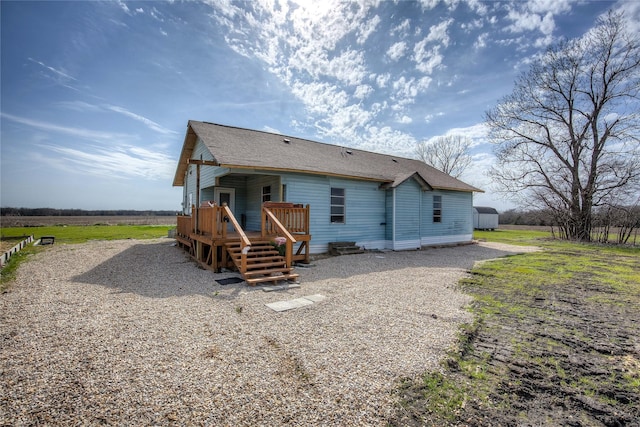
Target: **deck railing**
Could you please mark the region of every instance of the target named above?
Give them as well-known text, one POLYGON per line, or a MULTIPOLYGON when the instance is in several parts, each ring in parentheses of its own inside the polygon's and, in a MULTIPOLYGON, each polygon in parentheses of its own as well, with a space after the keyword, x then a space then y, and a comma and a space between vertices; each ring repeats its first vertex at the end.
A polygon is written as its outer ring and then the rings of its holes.
MULTIPOLYGON (((231 224, 238 234, 240 238, 241 258, 241 264, 239 268, 240 272, 244 275, 247 271, 247 255, 251 247, 251 243, 244 231, 230 209, 225 203, 221 208, 224 218, 228 218, 231 224)), ((223 233, 226 234, 226 224, 223 227, 223 233)))
MULTIPOLYGON (((275 236, 280 236, 286 239, 285 261, 287 266, 291 266, 294 259, 299 260, 308 260, 309 220, 309 205, 304 207, 290 203, 278 203, 268 202, 263 204, 261 216, 261 234, 263 238, 271 238, 275 236), (293 255, 294 245, 301 241, 302 243, 295 256, 293 255), (300 254, 304 245, 307 245, 307 255, 300 254)), ((192 206, 192 215, 178 215, 177 220, 177 236, 191 240, 191 235, 206 236, 214 240, 222 240, 227 239, 227 232, 229 225, 235 230, 240 240, 242 256, 240 269, 242 273, 246 272, 247 263, 246 256, 251 247, 251 243, 245 232, 229 207, 225 204, 221 206, 204 206, 198 207, 192 206)))
POLYGON ((191 216, 181 215, 177 215, 177 226, 176 231, 176 235, 187 239, 194 230, 191 216))
POLYGON ((206 206, 208 207, 193 208, 196 219, 195 233, 198 234, 211 236, 214 238, 225 238, 227 228, 224 219, 225 215, 224 210, 224 206, 206 206))
MULTIPOLYGON (((291 203, 280 203, 268 202, 263 204, 263 212, 266 208, 277 218, 281 225, 291 233, 309 234, 309 214, 310 210, 308 205, 304 207, 300 205, 295 205, 291 203)), ((268 235, 277 234, 278 231, 272 222, 268 222, 263 214, 262 223, 262 231, 268 235)))

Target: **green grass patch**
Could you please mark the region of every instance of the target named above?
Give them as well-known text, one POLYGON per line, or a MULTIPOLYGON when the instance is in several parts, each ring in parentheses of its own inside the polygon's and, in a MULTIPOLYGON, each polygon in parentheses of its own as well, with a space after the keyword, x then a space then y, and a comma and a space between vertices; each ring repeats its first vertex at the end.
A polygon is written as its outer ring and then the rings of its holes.
MULTIPOLYGON (((613 407, 617 405, 629 414, 639 413, 638 401, 618 401, 616 396, 636 396, 640 377, 637 373, 640 363, 635 355, 635 337, 640 336, 637 309, 640 305, 640 247, 576 243, 553 240, 550 233, 522 230, 500 230, 491 232, 476 232, 474 237, 490 241, 543 247, 543 251, 512 256, 479 264, 473 269, 470 276, 459 283, 461 289, 475 298, 469 309, 475 317, 474 325, 463 325, 456 348, 443 363, 444 372, 438 373, 425 373, 420 381, 409 384, 405 381, 400 387, 402 411, 427 425, 458 425, 468 419, 489 419, 504 425, 515 423, 523 407, 536 400, 538 388, 548 395, 558 389, 557 401, 566 401, 566 395, 585 396, 613 407), (614 377, 606 376, 607 372, 622 372, 614 377), (584 373, 580 368, 596 370, 584 373)), ((554 412, 550 407, 548 416, 553 417, 554 412)), ((577 407, 576 414, 586 409, 577 407)), ((584 411, 580 416, 593 416, 584 411)))
POLYGON ((61 226, 24 227, 4 228, 0 229, 2 239, 26 235, 33 235, 36 240, 44 236, 55 236, 55 240, 56 244, 82 243, 91 240, 145 239, 166 237, 170 229, 174 228, 173 226, 163 225, 159 226, 151 225, 103 225, 81 226, 61 226))
POLYGON ((504 243, 519 245, 538 245, 540 241, 551 239, 552 235, 550 231, 526 230, 505 230, 500 229, 492 231, 487 231, 475 230, 472 237, 477 240, 504 243))

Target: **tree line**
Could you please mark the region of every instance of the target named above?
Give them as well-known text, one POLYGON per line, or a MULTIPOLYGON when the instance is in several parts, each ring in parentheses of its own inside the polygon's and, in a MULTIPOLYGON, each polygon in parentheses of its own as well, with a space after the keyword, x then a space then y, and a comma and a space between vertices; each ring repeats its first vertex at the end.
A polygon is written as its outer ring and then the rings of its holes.
POLYGON ((176 216, 176 211, 170 210, 93 210, 71 209, 37 208, 28 208, 0 207, 0 216, 176 216))
MULTIPOLYGON (((640 206, 608 206, 595 209, 592 214, 592 225, 589 236, 590 241, 602 243, 637 244, 640 227, 640 206)), ((550 209, 532 210, 525 211, 516 209, 511 209, 499 214, 499 224, 508 225, 549 226, 555 236, 564 239, 571 239, 565 234, 568 227, 559 220, 556 212, 550 209)))

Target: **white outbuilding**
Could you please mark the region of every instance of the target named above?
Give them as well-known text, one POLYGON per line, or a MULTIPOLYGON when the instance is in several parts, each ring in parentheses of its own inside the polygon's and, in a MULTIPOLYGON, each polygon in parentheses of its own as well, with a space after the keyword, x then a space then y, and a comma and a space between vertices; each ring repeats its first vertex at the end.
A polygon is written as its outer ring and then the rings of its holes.
POLYGON ((473 219, 474 229, 483 230, 494 230, 498 228, 499 220, 499 214, 495 208, 488 207, 473 206, 473 219))

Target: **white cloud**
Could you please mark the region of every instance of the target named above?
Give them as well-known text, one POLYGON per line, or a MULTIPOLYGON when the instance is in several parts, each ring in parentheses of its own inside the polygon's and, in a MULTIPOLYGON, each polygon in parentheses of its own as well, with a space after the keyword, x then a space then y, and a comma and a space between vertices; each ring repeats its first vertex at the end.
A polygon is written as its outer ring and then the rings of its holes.
POLYGON ((395 43, 388 49, 386 53, 389 58, 394 61, 397 61, 404 56, 407 50, 407 45, 404 41, 400 41, 400 42, 395 43))
POLYGON ((360 27, 358 31, 359 35, 357 39, 357 44, 364 44, 370 35, 374 32, 381 21, 381 18, 377 15, 376 15, 360 27))
POLYGON ((415 149, 417 140, 412 136, 406 133, 395 130, 388 126, 379 127, 377 126, 368 126, 363 141, 360 145, 362 149, 389 154, 393 154, 404 157, 411 157, 415 149))
POLYGON ((124 1, 120 0, 116 0, 116 3, 125 13, 130 14, 132 13, 124 1))
POLYGON ((13 115, 2 112, 0 115, 6 119, 18 123, 40 130, 50 132, 55 132, 90 140, 116 140, 129 139, 132 137, 126 134, 120 133, 101 131, 97 131, 83 128, 63 126, 13 115))
POLYGON ((489 36, 489 33, 483 33, 478 36, 478 37, 474 43, 473 47, 477 50, 485 48, 487 45, 487 40, 489 36))
POLYGON ((111 105, 107 105, 106 108, 112 111, 126 116, 142 123, 150 129, 162 134, 176 134, 176 132, 169 130, 165 128, 159 124, 147 118, 132 112, 124 108, 116 106, 111 105))
POLYGON ((263 128, 264 131, 267 132, 275 134, 282 134, 278 129, 268 126, 265 125, 263 128))
POLYGON ((415 45, 414 50, 414 60, 416 64, 416 68, 420 71, 426 74, 432 74, 435 69, 442 64, 443 56, 439 52, 439 46, 434 46, 428 50, 426 48, 427 41, 425 39, 415 45))
POLYGON ((448 29, 454 19, 449 19, 444 21, 437 25, 431 26, 428 34, 425 40, 427 42, 437 42, 442 43, 446 48, 449 44, 450 40, 448 33, 448 29))
POLYGON ((381 74, 376 77, 376 82, 379 88, 385 88, 387 85, 391 77, 391 73, 383 73, 385 74, 381 74))
POLYGON ((47 70, 51 72, 56 76, 60 78, 60 77, 66 80, 77 80, 77 79, 73 77, 66 72, 60 69, 47 65, 46 64, 42 62, 29 57, 28 60, 34 63, 39 65, 47 70))
POLYGON ((364 64, 364 57, 363 52, 358 52, 354 50, 349 50, 334 58, 328 62, 325 72, 328 76, 337 78, 339 80, 347 84, 352 86, 360 84, 367 74, 366 68, 364 64))
POLYGON ((55 145, 42 145, 42 148, 52 151, 63 156, 61 161, 57 162, 57 166, 67 171, 84 175, 91 175, 122 179, 138 178, 153 179, 168 179, 172 177, 175 166, 175 158, 169 155, 134 146, 113 144, 106 148, 86 146, 82 149, 66 147, 55 145))
POLYGON ((436 7, 440 1, 441 0, 419 0, 419 2, 424 10, 430 10, 436 7))
POLYGON ((412 118, 406 115, 401 116, 397 117, 396 121, 399 123, 404 124, 408 124, 413 122, 412 118))
POLYGON ((399 24, 391 29, 390 33, 391 37, 397 34, 404 35, 408 34, 408 33, 410 29, 410 19, 407 18, 399 24))
POLYGON ((81 112, 114 112, 133 119, 141 123, 142 123, 150 129, 156 132, 167 135, 176 134, 176 132, 168 129, 157 123, 145 117, 130 111, 122 107, 106 104, 100 105, 90 104, 83 101, 64 101, 56 103, 57 106, 81 112))
POLYGON ((359 85, 354 93, 354 97, 358 99, 364 99, 374 92, 373 88, 371 86, 367 85, 359 85))

